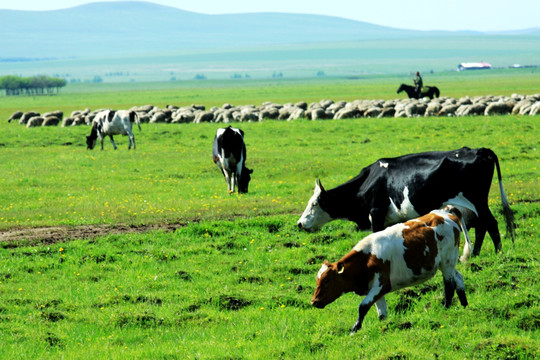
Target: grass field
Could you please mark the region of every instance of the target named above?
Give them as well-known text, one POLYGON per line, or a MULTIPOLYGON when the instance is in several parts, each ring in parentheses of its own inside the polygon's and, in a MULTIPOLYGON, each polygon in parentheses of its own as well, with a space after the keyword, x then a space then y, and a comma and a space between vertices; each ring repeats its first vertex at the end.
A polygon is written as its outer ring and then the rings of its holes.
MULTIPOLYGON (((539 255, 540 216, 538 117, 499 116, 495 117, 309 121, 248 123, 238 124, 245 131, 248 154, 247 165, 254 170, 248 195, 227 195, 225 180, 210 158, 212 139, 219 124, 143 125, 143 131, 135 130, 138 150, 127 151, 127 138, 117 138, 117 152, 106 142, 104 151, 86 151, 84 141, 88 127, 26 129, 16 124, 0 123, 0 229, 7 231, 48 225, 67 229, 75 226, 167 224, 175 231, 161 230, 68 238, 61 240, 21 238, 0 243, 0 352, 4 358, 75 359, 99 358, 216 359, 320 358, 421 359, 535 359, 540 349, 539 255), (381 323, 372 309, 355 337, 347 335, 355 319, 360 297, 348 294, 323 310, 310 307, 316 274, 324 258, 334 262, 368 233, 356 231, 352 223, 337 220, 313 235, 298 231, 295 223, 312 193, 315 178, 320 177, 327 189, 343 183, 379 157, 429 150, 446 150, 463 146, 491 148, 500 156, 504 185, 518 224, 516 243, 503 236, 503 253, 494 254, 492 241, 486 239, 481 255, 458 267, 465 280, 470 306, 464 309, 456 301, 448 311, 442 306, 443 288, 440 274, 427 283, 387 296, 389 318, 381 323)), ((369 79, 352 81, 252 83, 242 85, 214 82, 177 88, 152 83, 146 88, 105 87, 72 89, 56 97, 1 98, 0 119, 7 119, 14 109, 46 111, 104 107, 127 108, 148 103, 157 105, 195 103, 212 105, 311 100, 397 97, 380 89, 394 84, 395 78, 369 79)), ((493 77, 478 73, 466 78, 440 77, 448 92, 460 95, 534 93, 533 78, 503 73, 493 77)), ((499 192, 494 181, 489 203, 504 234, 499 192)))

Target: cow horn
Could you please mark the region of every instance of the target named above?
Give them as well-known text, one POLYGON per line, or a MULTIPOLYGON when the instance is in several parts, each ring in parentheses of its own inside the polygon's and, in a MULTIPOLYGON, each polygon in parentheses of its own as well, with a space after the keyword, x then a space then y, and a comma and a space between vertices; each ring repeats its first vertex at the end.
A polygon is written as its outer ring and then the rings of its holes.
POLYGON ((338 274, 342 274, 344 271, 344 264, 342 263, 338 263, 337 266, 338 270, 338 274))
POLYGON ((317 178, 316 181, 316 186, 318 186, 321 190, 321 192, 325 192, 325 190, 320 180, 320 179, 317 178))

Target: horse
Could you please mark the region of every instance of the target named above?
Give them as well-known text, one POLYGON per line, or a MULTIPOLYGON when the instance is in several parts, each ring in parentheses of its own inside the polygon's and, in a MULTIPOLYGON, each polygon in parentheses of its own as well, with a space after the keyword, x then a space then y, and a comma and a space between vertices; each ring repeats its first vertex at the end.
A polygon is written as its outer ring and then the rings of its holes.
MULTIPOLYGON (((440 96, 440 92, 438 88, 434 86, 426 86, 422 87, 422 97, 428 97, 432 100, 434 96, 438 98, 440 96)), ((409 98, 419 99, 417 98, 419 98, 417 94, 414 86, 412 86, 405 84, 401 84, 397 91, 398 94, 404 90, 407 94, 409 98)))

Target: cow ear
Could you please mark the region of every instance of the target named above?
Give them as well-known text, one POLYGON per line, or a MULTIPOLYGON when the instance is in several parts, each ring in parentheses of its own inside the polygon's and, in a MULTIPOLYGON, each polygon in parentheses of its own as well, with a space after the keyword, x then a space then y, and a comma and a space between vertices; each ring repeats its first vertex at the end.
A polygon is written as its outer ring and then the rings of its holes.
POLYGON ((344 264, 342 262, 338 262, 337 265, 338 274, 342 274, 344 271, 344 264))
POLYGON ((326 191, 323 186, 320 180, 321 179, 316 179, 316 187, 319 187, 321 191, 321 192, 325 192, 326 191))

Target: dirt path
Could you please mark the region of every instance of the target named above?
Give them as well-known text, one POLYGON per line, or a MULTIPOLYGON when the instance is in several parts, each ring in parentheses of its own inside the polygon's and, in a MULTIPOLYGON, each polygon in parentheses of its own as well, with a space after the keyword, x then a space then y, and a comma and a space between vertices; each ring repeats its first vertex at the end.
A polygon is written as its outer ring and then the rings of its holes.
MULTIPOLYGON (((88 225, 71 227, 67 226, 44 227, 34 228, 0 230, 0 243, 10 243, 14 247, 21 246, 20 242, 24 240, 24 245, 37 243, 42 244, 53 244, 59 242, 75 239, 88 239, 111 234, 140 233, 157 230, 161 230, 173 232, 178 228, 184 226, 183 224, 153 224, 149 225, 88 225)), ((2 244, 1 246, 6 246, 6 244, 2 244)))

